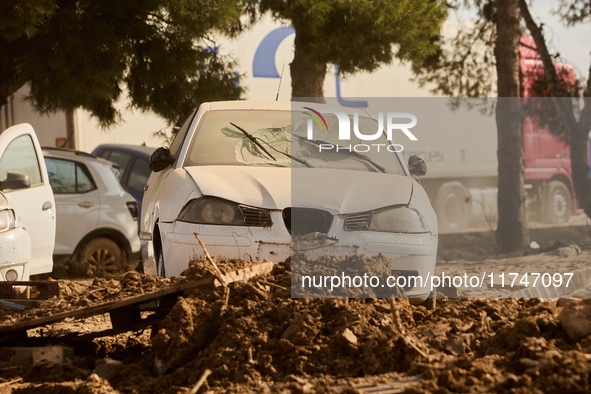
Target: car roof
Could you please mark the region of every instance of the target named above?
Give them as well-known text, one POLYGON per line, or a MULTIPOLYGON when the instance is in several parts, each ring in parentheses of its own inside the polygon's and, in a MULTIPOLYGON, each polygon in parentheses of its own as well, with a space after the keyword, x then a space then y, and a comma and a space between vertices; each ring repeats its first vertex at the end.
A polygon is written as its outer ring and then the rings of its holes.
POLYGON ((202 105, 209 111, 220 110, 279 110, 288 111, 293 109, 303 111, 306 107, 310 107, 321 110, 324 109, 338 109, 349 115, 353 115, 356 112, 362 112, 370 115, 365 109, 357 108, 343 107, 339 105, 330 105, 319 103, 292 101, 266 101, 244 100, 236 100, 234 101, 223 101, 203 103, 202 105))
POLYGON ((79 151, 72 149, 65 148, 47 147, 42 147, 43 155, 50 158, 60 158, 64 159, 73 160, 86 163, 91 162, 95 162, 97 161, 110 166, 118 166, 116 163, 100 158, 85 152, 79 151))
POLYGON ((140 145, 118 144, 101 144, 92 151, 95 152, 100 149, 115 149, 137 154, 147 159, 149 159, 152 154, 157 148, 140 145))

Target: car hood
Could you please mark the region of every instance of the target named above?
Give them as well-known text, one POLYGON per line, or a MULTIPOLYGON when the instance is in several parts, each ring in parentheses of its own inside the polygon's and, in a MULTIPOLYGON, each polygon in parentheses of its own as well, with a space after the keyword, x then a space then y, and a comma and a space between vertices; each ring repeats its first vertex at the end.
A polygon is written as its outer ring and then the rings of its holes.
POLYGON ((412 193, 412 181, 410 177, 400 175, 336 169, 310 168, 291 168, 232 166, 196 166, 185 168, 197 185, 202 195, 215 196, 247 205, 269 209, 283 209, 287 207, 305 207, 326 209, 341 214, 366 211, 392 205, 408 204, 412 193))

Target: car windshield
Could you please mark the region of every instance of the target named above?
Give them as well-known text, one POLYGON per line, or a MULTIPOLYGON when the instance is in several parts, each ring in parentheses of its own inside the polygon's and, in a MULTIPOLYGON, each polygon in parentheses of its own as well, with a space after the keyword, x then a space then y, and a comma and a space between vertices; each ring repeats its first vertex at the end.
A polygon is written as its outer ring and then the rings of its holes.
MULTIPOLYGON (((231 165, 328 168, 390 173, 404 175, 404 171, 398 155, 388 150, 389 142, 384 134, 372 141, 361 140, 352 133, 349 141, 339 141, 337 116, 330 114, 323 115, 328 127, 314 121, 307 113, 294 111, 266 110, 220 110, 205 112, 190 144, 183 166, 220 165, 231 165), (313 139, 307 139, 309 126, 313 130, 313 139)), ((376 120, 366 117, 359 117, 358 123, 360 133, 368 135, 374 135, 378 127, 376 120)), ((349 118, 353 125, 353 117, 349 118)))

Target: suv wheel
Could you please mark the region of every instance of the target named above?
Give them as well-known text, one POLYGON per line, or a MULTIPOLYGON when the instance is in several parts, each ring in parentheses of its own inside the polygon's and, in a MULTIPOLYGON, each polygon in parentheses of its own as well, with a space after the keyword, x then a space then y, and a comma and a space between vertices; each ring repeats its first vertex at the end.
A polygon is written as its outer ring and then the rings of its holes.
POLYGON ((93 239, 84 246, 78 255, 78 261, 82 266, 81 268, 91 275, 95 276, 112 275, 122 272, 123 268, 123 264, 122 253, 118 245, 110 239, 101 237, 93 239))

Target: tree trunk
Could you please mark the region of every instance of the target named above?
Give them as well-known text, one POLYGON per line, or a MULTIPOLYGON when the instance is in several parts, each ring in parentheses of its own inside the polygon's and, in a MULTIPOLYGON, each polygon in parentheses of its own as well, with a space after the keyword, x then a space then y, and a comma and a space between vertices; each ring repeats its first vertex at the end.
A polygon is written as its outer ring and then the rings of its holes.
POLYGON ((305 101, 320 102, 324 103, 324 98, 323 86, 326 73, 326 64, 317 62, 314 57, 307 53, 304 44, 306 42, 304 34, 296 28, 294 59, 290 65, 292 82, 292 99, 295 101, 305 101))
MULTIPOLYGON (((589 130, 591 130, 591 104, 590 94, 585 99, 585 106, 578 123, 571 134, 570 143, 571 168, 574 187, 576 196, 580 206, 588 217, 591 217, 591 181, 589 178, 589 168, 587 154, 587 149, 589 137, 589 130)), ((591 69, 589 76, 591 78, 591 69)))
POLYGON ((527 246, 529 242, 529 232, 526 226, 526 197, 524 183, 525 161, 523 147, 521 101, 519 91, 519 62, 520 16, 517 0, 497 0, 497 38, 495 50, 495 55, 498 80, 498 98, 496 110, 496 117, 498 132, 498 213, 497 242, 502 252, 514 251, 527 246))
POLYGON ((548 51, 541 28, 536 24, 531 15, 525 0, 519 0, 520 10, 528 29, 531 33, 544 66, 544 75, 549 87, 549 91, 554 105, 570 135, 570 154, 573 185, 577 199, 587 216, 591 218, 591 181, 589 177, 589 168, 587 156, 588 133, 591 127, 591 83, 591 65, 589 71, 586 88, 584 92, 585 100, 585 105, 578 123, 573 114, 568 98, 561 98, 565 95, 560 86, 558 74, 548 51))

